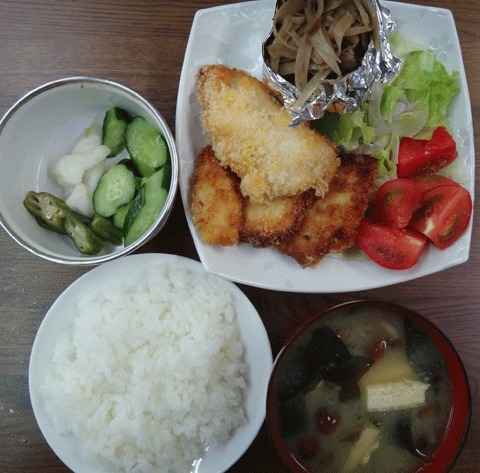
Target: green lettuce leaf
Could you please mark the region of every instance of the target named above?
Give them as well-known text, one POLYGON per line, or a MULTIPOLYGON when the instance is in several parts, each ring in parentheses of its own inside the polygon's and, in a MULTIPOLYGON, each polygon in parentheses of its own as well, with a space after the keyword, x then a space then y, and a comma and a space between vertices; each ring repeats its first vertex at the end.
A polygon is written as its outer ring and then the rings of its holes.
POLYGON ((321 118, 312 122, 312 126, 348 152, 359 152, 371 154, 379 160, 378 175, 396 175, 396 155, 400 139, 405 136, 421 138, 428 138, 436 127, 444 126, 449 130, 448 108, 452 100, 458 93, 460 88, 457 80, 458 72, 448 73, 444 65, 436 59, 434 52, 423 47, 400 35, 390 35, 393 53, 402 59, 403 67, 391 83, 379 84, 373 89, 371 98, 365 106, 353 113, 346 113, 342 115, 327 113, 321 118))

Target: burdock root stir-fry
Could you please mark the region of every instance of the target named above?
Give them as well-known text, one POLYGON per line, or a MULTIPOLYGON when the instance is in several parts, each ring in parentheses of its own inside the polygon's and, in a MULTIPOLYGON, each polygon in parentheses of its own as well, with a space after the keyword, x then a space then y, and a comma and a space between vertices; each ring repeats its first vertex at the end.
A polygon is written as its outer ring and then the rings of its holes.
POLYGON ((359 67, 364 56, 373 33, 378 30, 378 19, 372 12, 373 6, 366 0, 281 0, 273 20, 272 41, 267 47, 271 69, 294 85, 302 93, 298 102, 302 102, 312 94, 320 84, 332 84, 359 67))

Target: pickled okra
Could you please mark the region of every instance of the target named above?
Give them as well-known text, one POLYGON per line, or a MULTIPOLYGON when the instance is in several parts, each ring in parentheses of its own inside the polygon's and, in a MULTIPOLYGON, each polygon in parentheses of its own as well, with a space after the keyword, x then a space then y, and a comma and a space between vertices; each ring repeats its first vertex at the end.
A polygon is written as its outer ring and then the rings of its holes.
POLYGON ((30 214, 34 216, 39 225, 49 230, 62 234, 66 234, 65 225, 65 219, 68 209, 64 203, 64 202, 52 195, 44 192, 37 193, 29 191, 23 202, 24 206, 30 214))
POLYGON ((44 228, 62 234, 66 234, 65 225, 66 214, 71 213, 83 223, 88 224, 90 219, 71 210, 64 201, 51 194, 44 192, 39 192, 29 191, 23 202, 24 206, 30 214, 34 216, 38 224, 44 228))
POLYGON ((99 253, 107 243, 104 239, 97 234, 72 213, 68 212, 65 219, 65 228, 66 234, 70 237, 77 248, 82 254, 93 255, 99 253))
POLYGON ((123 242, 123 232, 115 226, 111 220, 101 216, 95 215, 89 227, 97 234, 106 240, 106 241, 115 245, 121 245, 123 242))
POLYGON ((107 241, 96 233, 89 225, 93 222, 90 219, 81 215, 68 208, 64 201, 46 192, 39 192, 29 191, 23 202, 26 209, 35 219, 39 225, 48 230, 61 234, 68 235, 72 240, 80 252, 84 254, 96 254, 106 245, 107 241))

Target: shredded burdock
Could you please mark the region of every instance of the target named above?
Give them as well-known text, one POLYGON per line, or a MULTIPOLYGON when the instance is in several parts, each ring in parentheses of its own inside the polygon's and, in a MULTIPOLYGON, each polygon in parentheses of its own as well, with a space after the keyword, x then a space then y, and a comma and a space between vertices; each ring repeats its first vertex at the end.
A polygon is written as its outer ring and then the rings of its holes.
POLYGON ((280 0, 273 19, 272 40, 267 49, 272 71, 282 76, 296 87, 301 92, 296 105, 303 103, 322 84, 332 84, 359 67, 378 22, 371 13, 372 9, 367 0, 280 0))

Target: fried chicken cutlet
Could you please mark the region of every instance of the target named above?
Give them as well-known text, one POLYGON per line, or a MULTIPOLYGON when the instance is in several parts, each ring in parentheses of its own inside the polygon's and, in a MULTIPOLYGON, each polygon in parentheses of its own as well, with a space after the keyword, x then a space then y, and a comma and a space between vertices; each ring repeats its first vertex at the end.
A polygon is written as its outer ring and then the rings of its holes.
POLYGON ((330 253, 337 253, 353 245, 358 228, 368 206, 369 198, 374 186, 378 162, 371 156, 355 156, 351 155, 342 158, 342 163, 331 183, 329 192, 322 198, 317 198, 313 205, 308 211, 298 231, 291 236, 283 240, 276 246, 279 251, 294 258, 304 267, 314 267, 326 255, 330 253))
POLYGON ((303 122, 295 127, 290 126, 292 119, 288 111, 282 107, 274 93, 264 84, 244 71, 228 68, 223 65, 206 65, 201 68, 197 76, 198 82, 198 96, 202 107, 201 120, 205 134, 222 166, 228 166, 241 180, 240 188, 242 193, 256 203, 261 203, 275 198, 300 194, 312 188, 318 196, 323 196, 326 192, 339 164, 337 149, 329 140, 313 130, 308 124, 303 122))
POLYGON ((309 204, 313 199, 313 192, 306 192, 297 196, 282 197, 260 204, 254 203, 248 198, 243 197, 238 189, 239 179, 230 169, 224 168, 216 158, 211 146, 207 146, 199 153, 198 164, 194 177, 194 183, 192 197, 192 214, 194 223, 207 243, 228 246, 233 245, 239 241, 251 244, 256 247, 263 247, 275 245, 284 238, 292 234, 302 222, 309 204))
POLYGON ((277 198, 261 203, 252 202, 249 198, 245 198, 244 215, 244 220, 240 232, 240 241, 251 244, 255 247, 263 247, 274 246, 297 230, 305 217, 307 211, 313 201, 314 193, 309 190, 299 195, 282 197, 277 198))
POLYGON ((198 165, 194 177, 194 181, 191 206, 193 223, 197 226, 202 236, 208 244, 218 244, 224 246, 233 246, 239 241, 239 234, 243 218, 243 198, 239 190, 239 182, 237 177, 227 168, 222 167, 216 158, 211 146, 207 146, 200 151, 198 158, 198 165))

